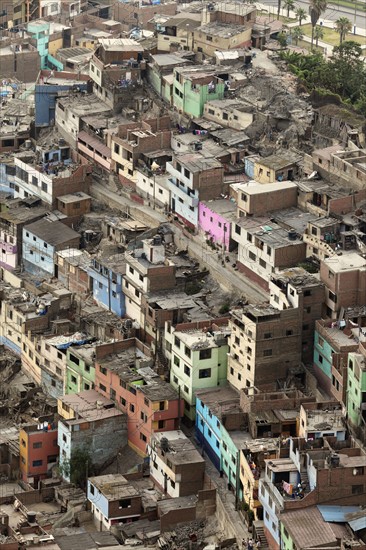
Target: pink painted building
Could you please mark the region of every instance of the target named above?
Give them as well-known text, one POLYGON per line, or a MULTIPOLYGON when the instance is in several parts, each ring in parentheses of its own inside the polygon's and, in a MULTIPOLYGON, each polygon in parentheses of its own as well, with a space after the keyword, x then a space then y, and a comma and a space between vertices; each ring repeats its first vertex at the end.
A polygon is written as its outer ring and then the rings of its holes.
POLYGON ((207 239, 227 250, 231 250, 234 244, 231 238, 231 224, 237 219, 237 207, 235 203, 227 199, 219 199, 215 200, 209 201, 199 203, 198 224, 200 230, 205 233, 207 239))

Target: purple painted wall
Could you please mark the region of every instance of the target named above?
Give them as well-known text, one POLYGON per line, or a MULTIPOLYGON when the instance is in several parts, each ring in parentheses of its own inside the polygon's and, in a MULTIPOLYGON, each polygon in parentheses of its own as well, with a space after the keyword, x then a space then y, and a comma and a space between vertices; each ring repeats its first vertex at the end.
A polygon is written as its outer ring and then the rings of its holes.
MULTIPOLYGON (((229 250, 231 230, 231 220, 233 216, 233 203, 228 200, 224 200, 228 207, 226 212, 219 213, 214 211, 214 205, 211 209, 209 204, 206 204, 200 201, 199 206, 198 221, 199 229, 205 232, 208 239, 212 238, 213 242, 221 245, 225 245, 225 249, 229 250)), ((213 201, 213 204, 220 202, 222 207, 224 199, 219 201, 213 201)))

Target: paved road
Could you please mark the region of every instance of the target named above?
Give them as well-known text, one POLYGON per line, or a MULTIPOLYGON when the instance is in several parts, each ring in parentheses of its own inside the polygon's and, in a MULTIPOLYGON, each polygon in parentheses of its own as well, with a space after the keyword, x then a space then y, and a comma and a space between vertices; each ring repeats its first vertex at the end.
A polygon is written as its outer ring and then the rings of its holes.
MULTIPOLYGON (((324 20, 335 21, 340 17, 346 17, 360 29, 366 29, 366 12, 357 10, 355 15, 355 10, 344 6, 339 6, 335 3, 329 5, 325 12, 321 15, 320 21, 324 20)), ((277 0, 260 0, 260 4, 268 6, 271 14, 277 14, 277 0)), ((302 7, 308 14, 309 8, 309 0, 296 0, 296 7, 302 7)), ((347 35, 347 39, 351 39, 351 34, 347 35)), ((310 18, 307 18, 306 23, 310 23, 310 18)), ((284 15, 286 15, 286 10, 284 10, 284 15)))
MULTIPOLYGON (((261 289, 241 274, 233 269, 232 265, 236 260, 236 256, 229 253, 230 261, 223 266, 222 265, 217 253, 207 246, 204 240, 201 236, 196 236, 189 239, 183 235, 182 229, 172 224, 172 228, 178 238, 179 243, 178 247, 182 249, 188 249, 189 254, 199 260, 201 265, 207 268, 219 282, 223 286, 229 291, 233 291, 243 296, 252 303, 258 303, 268 300, 268 293, 261 289)), ((104 195, 105 200, 113 201, 113 206, 123 212, 127 209, 133 209, 134 215, 138 221, 146 222, 147 218, 153 219, 157 225, 167 221, 166 216, 161 212, 153 209, 146 205, 142 206, 125 196, 111 190, 99 183, 93 182, 91 189, 91 195, 100 200, 104 195)))

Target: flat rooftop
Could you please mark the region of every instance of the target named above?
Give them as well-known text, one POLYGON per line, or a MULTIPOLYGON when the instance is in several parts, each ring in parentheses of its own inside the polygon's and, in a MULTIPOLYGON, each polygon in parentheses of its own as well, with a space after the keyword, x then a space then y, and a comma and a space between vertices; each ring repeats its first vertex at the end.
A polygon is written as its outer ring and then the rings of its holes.
POLYGON ((80 239, 80 234, 59 221, 50 222, 46 219, 42 219, 31 224, 25 226, 24 230, 28 231, 52 246, 62 245, 62 244, 74 239, 80 239))
POLYGON ((187 464, 192 464, 205 463, 204 459, 196 449, 191 441, 186 437, 181 430, 172 431, 155 432, 150 443, 153 449, 155 444, 160 448, 162 438, 164 438, 168 440, 169 451, 164 452, 164 457, 174 465, 187 464))
POLYGON ((119 500, 125 498, 139 497, 140 493, 133 483, 120 474, 108 474, 89 478, 89 482, 102 494, 110 501, 119 500))
POLYGON ((196 31, 200 33, 226 39, 230 39, 231 37, 244 32, 245 26, 237 24, 227 24, 216 22, 212 22, 197 28, 196 31))
POLYGON ((276 171, 283 169, 302 160, 302 156, 296 153, 289 151, 281 151, 281 152, 271 155, 267 157, 262 157, 258 159, 257 164, 263 166, 270 168, 276 171))
POLYGON ((339 255, 335 255, 327 259, 323 260, 323 264, 327 266, 332 272, 337 273, 347 271, 352 271, 356 269, 366 269, 366 259, 362 257, 359 253, 355 252, 350 252, 345 254, 339 255))
POLYGON ((203 201, 202 203, 213 212, 224 216, 231 220, 238 218, 236 215, 237 207, 236 203, 227 199, 216 199, 218 200, 203 201))
POLYGON ((293 240, 289 238, 288 231, 280 226, 269 218, 254 218, 242 217, 237 220, 237 225, 244 228, 249 233, 255 236, 260 241, 275 249, 284 247, 301 245, 304 243, 297 238, 293 240))

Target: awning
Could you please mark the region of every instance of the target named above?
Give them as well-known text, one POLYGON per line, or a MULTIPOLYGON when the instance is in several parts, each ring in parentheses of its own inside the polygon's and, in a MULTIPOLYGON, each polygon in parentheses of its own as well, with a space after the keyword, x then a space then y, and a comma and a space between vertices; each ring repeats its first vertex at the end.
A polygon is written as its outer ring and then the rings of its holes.
POLYGON ((317 505, 318 509, 323 517, 324 521, 328 522, 332 522, 343 523, 347 522, 346 515, 352 513, 357 512, 361 509, 357 506, 344 506, 322 505, 317 505))

